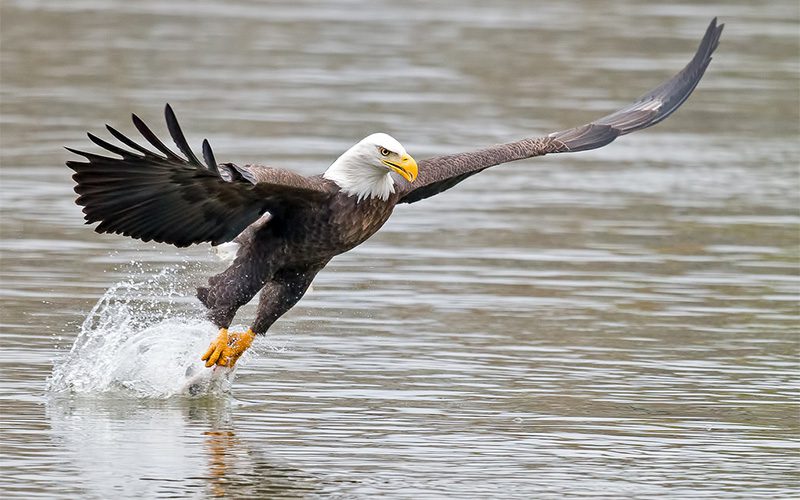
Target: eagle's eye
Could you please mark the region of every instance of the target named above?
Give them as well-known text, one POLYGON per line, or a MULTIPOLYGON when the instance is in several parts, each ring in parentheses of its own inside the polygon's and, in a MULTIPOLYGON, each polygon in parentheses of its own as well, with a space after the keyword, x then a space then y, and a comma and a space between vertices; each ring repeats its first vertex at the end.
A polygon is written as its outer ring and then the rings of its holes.
POLYGON ((385 157, 389 156, 390 152, 389 150, 383 147, 382 146, 379 150, 380 154, 385 157))

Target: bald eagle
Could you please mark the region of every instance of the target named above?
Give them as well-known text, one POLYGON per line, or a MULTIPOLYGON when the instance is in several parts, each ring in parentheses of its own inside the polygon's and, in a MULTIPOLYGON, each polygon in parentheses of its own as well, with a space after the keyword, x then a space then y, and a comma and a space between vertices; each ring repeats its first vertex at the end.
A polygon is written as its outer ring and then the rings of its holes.
POLYGON ((264 334, 273 323, 300 300, 316 275, 333 257, 360 245, 383 226, 397 204, 417 202, 442 192, 492 166, 547 154, 583 151, 605 146, 620 136, 657 124, 671 114, 687 99, 701 79, 717 47, 723 26, 713 19, 694 57, 681 71, 628 106, 588 124, 538 137, 497 145, 475 151, 428 158, 417 163, 397 140, 384 133, 371 134, 340 155, 321 175, 306 177, 287 170, 264 166, 218 163, 207 140, 202 141, 202 161, 191 151, 170 105, 165 110, 167 129, 182 156, 167 147, 135 114, 132 118, 134 125, 151 147, 143 147, 107 124, 108 132, 126 147, 117 146, 89 133, 90 140, 119 158, 70 149, 88 161, 68 161, 87 224, 98 222, 95 232, 121 234, 142 240, 167 243, 180 247, 207 242, 218 245, 235 239, 240 245, 234 261, 226 270, 210 278, 206 286, 197 288, 197 296, 208 311, 208 317, 221 330, 202 358, 210 368, 215 365, 232 367, 257 334, 264 334), (261 291, 256 317, 246 332, 227 331, 238 309, 261 291))

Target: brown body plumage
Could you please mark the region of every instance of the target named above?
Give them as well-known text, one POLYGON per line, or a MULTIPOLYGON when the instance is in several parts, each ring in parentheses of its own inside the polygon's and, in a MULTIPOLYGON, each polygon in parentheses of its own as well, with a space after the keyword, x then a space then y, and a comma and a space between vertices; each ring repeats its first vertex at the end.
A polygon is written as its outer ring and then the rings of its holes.
POLYGON ((475 151, 421 160, 417 179, 398 165, 386 163, 412 183, 398 180, 388 198, 355 196, 332 179, 321 176, 305 177, 286 170, 253 165, 218 164, 206 140, 203 144, 204 165, 192 152, 169 105, 165 110, 169 132, 185 159, 167 148, 139 118, 133 115, 134 125, 158 153, 143 147, 109 126, 108 131, 130 149, 121 148, 89 134, 90 140, 121 158, 112 158, 70 149, 89 161, 67 163, 75 172, 77 203, 84 206, 87 223, 100 222, 95 230, 183 246, 204 242, 219 244, 237 238, 240 248, 233 264, 198 290, 198 296, 209 311, 209 318, 222 328, 228 328, 237 310, 261 290, 261 297, 252 332, 263 333, 302 297, 316 274, 335 256, 358 246, 383 226, 397 203, 412 203, 437 194, 491 166, 546 154, 588 150, 604 146, 617 137, 656 124, 671 114, 686 100, 700 80, 718 43, 722 28, 713 19, 693 59, 681 72, 619 111, 580 127, 475 151))

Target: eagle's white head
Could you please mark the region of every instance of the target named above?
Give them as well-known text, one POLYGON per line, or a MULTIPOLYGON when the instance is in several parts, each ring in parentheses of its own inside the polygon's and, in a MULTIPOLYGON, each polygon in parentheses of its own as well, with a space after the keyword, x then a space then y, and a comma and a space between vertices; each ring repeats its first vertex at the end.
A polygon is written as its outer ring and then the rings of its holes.
POLYGON ((391 175, 393 171, 409 182, 413 182, 417 178, 418 169, 416 161, 410 156, 399 142, 387 134, 383 133, 376 133, 366 137, 342 154, 324 173, 322 177, 334 181, 348 196, 356 196, 358 201, 367 198, 379 198, 385 200, 394 192, 394 180, 391 175))

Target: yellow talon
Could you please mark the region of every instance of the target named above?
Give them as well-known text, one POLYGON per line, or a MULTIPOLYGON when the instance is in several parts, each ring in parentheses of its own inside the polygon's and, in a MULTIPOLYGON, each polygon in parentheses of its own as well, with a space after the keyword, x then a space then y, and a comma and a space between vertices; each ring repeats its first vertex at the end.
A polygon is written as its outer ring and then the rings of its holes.
POLYGON ((208 349, 200 359, 206 361, 205 367, 211 367, 215 365, 233 367, 239 358, 251 345, 255 337, 255 333, 250 329, 245 332, 233 332, 229 334, 227 328, 221 328, 218 336, 210 345, 208 349))

